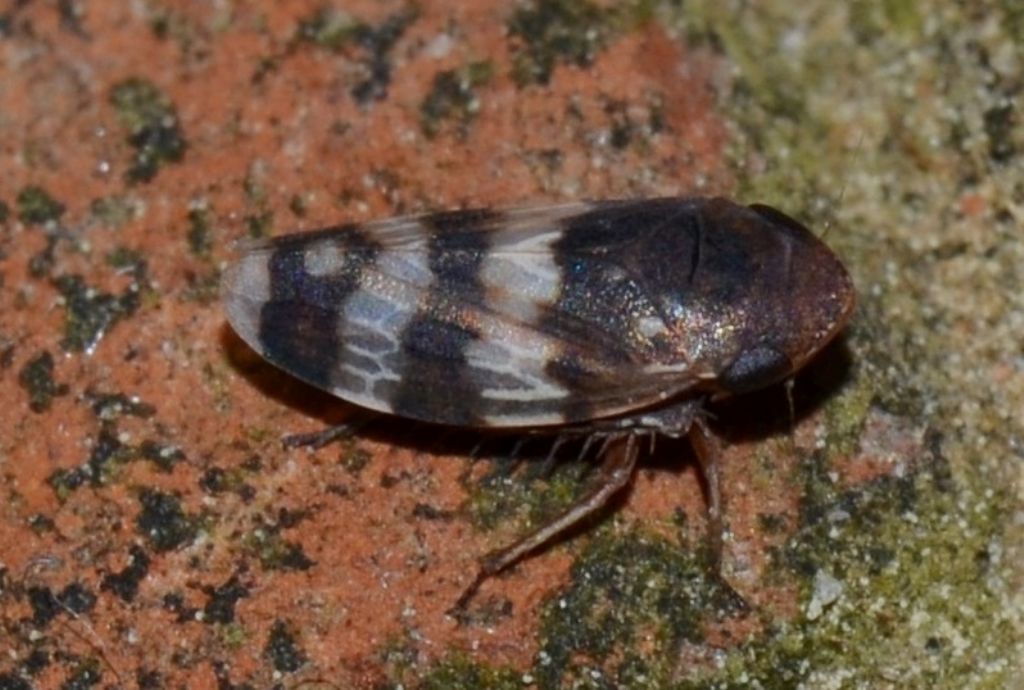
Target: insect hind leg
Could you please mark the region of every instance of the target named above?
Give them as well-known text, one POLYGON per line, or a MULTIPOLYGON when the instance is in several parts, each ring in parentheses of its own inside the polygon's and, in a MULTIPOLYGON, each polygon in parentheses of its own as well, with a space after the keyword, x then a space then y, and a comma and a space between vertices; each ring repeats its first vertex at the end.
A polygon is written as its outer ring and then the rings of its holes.
POLYGON ((610 499, 627 485, 632 477, 639 453, 639 439, 635 433, 623 432, 610 441, 601 466, 599 479, 595 486, 564 512, 553 520, 508 546, 488 553, 480 559, 478 573, 456 602, 449 613, 458 619, 462 619, 467 605, 484 581, 512 565, 531 552, 551 542, 604 507, 610 499))
POLYGON ((707 536, 710 572, 721 587, 726 599, 724 608, 735 611, 746 612, 750 608, 746 601, 731 585, 722 572, 722 559, 724 544, 724 529, 723 518, 724 506, 721 489, 720 460, 720 451, 719 444, 702 417, 696 415, 687 436, 701 469, 707 488, 707 536))

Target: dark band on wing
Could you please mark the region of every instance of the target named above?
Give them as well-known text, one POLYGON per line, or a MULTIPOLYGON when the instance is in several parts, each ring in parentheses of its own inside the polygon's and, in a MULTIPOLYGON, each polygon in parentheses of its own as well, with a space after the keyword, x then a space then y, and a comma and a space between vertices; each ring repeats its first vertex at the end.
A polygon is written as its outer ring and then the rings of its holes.
POLYGON ((428 265, 433 275, 434 284, 423 306, 402 333, 399 355, 399 382, 383 381, 374 390, 388 401, 395 414, 437 420, 452 424, 472 425, 481 423, 482 401, 479 388, 466 361, 466 348, 479 337, 479 331, 466 318, 467 310, 458 305, 479 305, 484 303, 486 292, 479 276, 481 266, 490 248, 490 234, 471 231, 493 218, 495 213, 484 210, 441 213, 425 216, 423 221, 428 239, 428 265))
POLYGON ((623 249, 645 235, 650 226, 662 222, 678 211, 678 207, 658 203, 642 208, 636 204, 618 202, 598 205, 593 210, 565 220, 562 236, 553 246, 555 263, 560 267, 563 283, 557 304, 543 312, 540 330, 552 334, 573 345, 546 366, 546 374, 573 393, 563 401, 563 414, 567 420, 582 420, 596 416, 595 404, 601 398, 588 395, 592 390, 606 395, 613 373, 628 367, 648 345, 636 331, 635 324, 638 315, 654 313, 648 296, 636 278, 649 268, 626 265, 623 249))
POLYGON ((314 275, 309 272, 306 260, 307 250, 316 244, 307 236, 298 236, 303 241, 275 241, 268 262, 270 297, 260 310, 258 338, 265 357, 279 366, 305 380, 320 386, 331 379, 340 349, 338 339, 338 321, 341 307, 347 298, 358 289, 363 272, 373 264, 379 247, 354 224, 321 233, 323 240, 337 243, 338 253, 345 259, 331 272, 314 275))

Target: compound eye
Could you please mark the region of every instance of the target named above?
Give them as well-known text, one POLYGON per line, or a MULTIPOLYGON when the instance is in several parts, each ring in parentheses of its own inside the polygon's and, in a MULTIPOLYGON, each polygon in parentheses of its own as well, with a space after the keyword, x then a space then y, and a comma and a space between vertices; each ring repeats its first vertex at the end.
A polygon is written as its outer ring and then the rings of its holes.
POLYGON ((760 345, 755 348, 743 351, 736 357, 719 378, 721 385, 731 394, 739 394, 763 388, 784 378, 792 372, 792 363, 788 356, 770 345, 760 345))

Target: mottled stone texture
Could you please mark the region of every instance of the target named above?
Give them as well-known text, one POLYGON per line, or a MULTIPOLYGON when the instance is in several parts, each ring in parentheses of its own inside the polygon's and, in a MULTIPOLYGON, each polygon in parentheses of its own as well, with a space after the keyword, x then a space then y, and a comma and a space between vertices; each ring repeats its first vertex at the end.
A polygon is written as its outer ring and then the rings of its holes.
POLYGON ((0 687, 379 687, 744 687, 1010 687, 1021 660, 1020 470, 1024 417, 1024 243, 1024 140, 1020 99, 1024 16, 1011 0, 894 2, 471 0, 409 4, 392 0, 219 2, 6 2, 0 9, 0 643, 0 687), (602 522, 485 585, 465 626, 445 616, 481 555, 559 510, 586 486, 588 465, 570 451, 546 478, 536 471, 548 449, 535 442, 520 449, 521 468, 504 461, 513 444, 490 440, 470 462, 476 435, 383 419, 342 443, 314 451, 281 448, 280 436, 348 418, 352 410, 264 365, 226 326, 218 296, 219 274, 242 239, 431 209, 686 193, 720 194, 770 204, 823 231, 856 277, 861 305, 848 334, 796 380, 791 408, 781 387, 717 409, 712 423, 725 439, 726 576, 750 609, 743 612, 704 567, 702 490, 686 446, 665 442, 602 522))

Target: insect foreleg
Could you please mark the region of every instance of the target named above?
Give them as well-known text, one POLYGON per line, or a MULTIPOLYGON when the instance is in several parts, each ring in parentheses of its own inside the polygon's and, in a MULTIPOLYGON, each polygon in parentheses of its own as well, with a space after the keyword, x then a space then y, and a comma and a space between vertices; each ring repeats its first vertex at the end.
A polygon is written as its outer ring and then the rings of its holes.
POLYGON ((380 415, 372 412, 354 412, 346 422, 311 432, 285 435, 282 439, 283 448, 290 449, 304 447, 316 449, 322 448, 336 441, 346 439, 357 433, 371 422, 380 417, 380 415))

